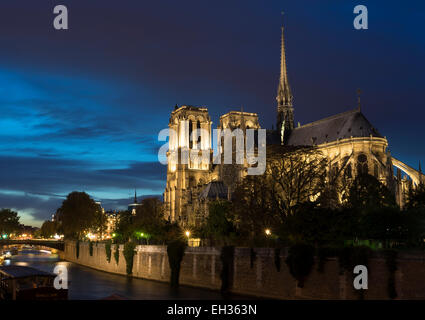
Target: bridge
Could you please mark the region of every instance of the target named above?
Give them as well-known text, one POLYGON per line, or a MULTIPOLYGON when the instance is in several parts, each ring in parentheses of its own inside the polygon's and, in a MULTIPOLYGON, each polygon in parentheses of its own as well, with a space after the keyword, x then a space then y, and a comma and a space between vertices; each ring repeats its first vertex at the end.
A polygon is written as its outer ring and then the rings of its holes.
POLYGON ((64 251, 64 243, 63 241, 35 239, 33 240, 30 239, 26 240, 6 240, 2 239, 4 240, 0 240, 0 246, 3 245, 18 245, 22 244, 33 245, 38 245, 47 247, 55 249, 62 251, 64 251))
POLYGON ((421 181, 425 184, 425 175, 397 159, 393 157, 392 158, 392 162, 395 167, 401 170, 407 175, 410 177, 414 185, 417 186, 421 181))

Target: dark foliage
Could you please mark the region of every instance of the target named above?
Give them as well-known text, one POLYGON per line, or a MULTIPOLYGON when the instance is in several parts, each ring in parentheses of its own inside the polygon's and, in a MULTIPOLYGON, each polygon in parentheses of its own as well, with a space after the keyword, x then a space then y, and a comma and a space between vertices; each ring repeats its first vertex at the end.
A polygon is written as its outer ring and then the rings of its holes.
POLYGON ((297 244, 292 246, 289 250, 289 254, 285 262, 288 266, 291 274, 297 281, 297 287, 303 288, 305 280, 310 273, 314 264, 314 256, 315 250, 313 246, 305 244, 297 244))
POLYGON ((115 245, 114 258, 117 264, 119 264, 119 244, 117 244, 115 245))
POLYGON ((89 241, 89 252, 90 256, 93 256, 93 242, 91 241, 89 241))
POLYGON ((106 257, 109 264, 111 260, 112 251, 111 250, 111 242, 110 240, 105 243, 105 249, 106 257))
POLYGON ((250 268, 252 269, 254 267, 254 263, 256 259, 256 256, 255 249, 251 247, 250 250, 250 268))
POLYGON ((388 292, 388 296, 392 299, 395 299, 397 296, 397 294, 395 286, 395 273, 397 270, 397 252, 394 250, 386 250, 385 255, 386 265, 389 273, 387 287, 388 292))
POLYGON ((168 244, 167 249, 168 258, 171 271, 171 276, 170 283, 171 287, 178 287, 179 283, 179 278, 181 262, 184 256, 186 246, 186 242, 181 240, 174 240, 168 244))
POLYGON ((78 239, 76 242, 76 257, 78 260, 79 256, 80 242, 78 239))
POLYGON ((132 242, 128 242, 124 244, 124 249, 123 253, 125 258, 126 264, 126 271, 127 275, 131 275, 132 273, 133 267, 133 263, 136 245, 136 244, 132 242))
POLYGON ((65 237, 73 239, 81 239, 84 231, 91 230, 98 231, 104 227, 98 223, 104 223, 104 220, 100 219, 99 216, 103 215, 99 205, 84 192, 71 192, 63 202, 61 207, 57 211, 58 220, 60 221, 65 237))
POLYGON ((221 287, 221 291, 224 292, 228 291, 231 288, 233 279, 234 257, 234 246, 224 246, 222 248, 220 257, 222 264, 221 279, 222 283, 221 287))
POLYGON ((0 212, 0 233, 3 234, 9 234, 13 232, 18 231, 21 227, 19 220, 20 219, 17 212, 13 211, 9 209, 1 209, 0 212))

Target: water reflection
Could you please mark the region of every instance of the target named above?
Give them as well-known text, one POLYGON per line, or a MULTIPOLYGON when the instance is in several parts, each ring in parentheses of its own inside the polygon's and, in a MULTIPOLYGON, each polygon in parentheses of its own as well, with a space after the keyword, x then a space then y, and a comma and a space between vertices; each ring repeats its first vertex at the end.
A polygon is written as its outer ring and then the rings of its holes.
MULTIPOLYGON (((4 264, 21 265, 33 267, 48 272, 53 272, 54 267, 58 264, 66 266, 68 270, 69 290, 69 299, 101 299, 112 296, 117 296, 126 299, 156 299, 160 300, 167 299, 222 299, 223 297, 219 292, 182 286, 177 289, 173 289, 166 283, 125 277, 125 276, 116 275, 92 269, 69 262, 60 260, 57 254, 42 252, 38 250, 30 249, 26 249, 19 252, 19 254, 12 257, 8 263, 6 259, 4 264)), ((233 295, 225 298, 235 299, 239 297, 233 295)))

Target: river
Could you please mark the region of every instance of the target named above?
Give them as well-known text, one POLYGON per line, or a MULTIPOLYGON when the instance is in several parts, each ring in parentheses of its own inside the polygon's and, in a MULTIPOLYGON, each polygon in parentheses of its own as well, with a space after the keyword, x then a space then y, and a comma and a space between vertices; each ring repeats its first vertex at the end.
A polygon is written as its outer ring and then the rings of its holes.
MULTIPOLYGON (((181 286, 177 289, 172 290, 168 284, 154 281, 132 278, 124 276, 112 274, 96 270, 73 263, 60 260, 57 254, 53 254, 48 251, 31 249, 23 249, 9 260, 4 260, 4 265, 19 265, 33 267, 43 271, 52 272, 57 264, 65 265, 68 271, 69 289, 68 296, 70 300, 94 300, 107 298, 113 295, 118 296, 124 299, 135 300, 143 300, 192 299, 210 300, 211 299, 224 299, 220 292, 210 290, 181 286)), ((238 299, 243 297, 233 295, 225 297, 227 299, 238 299)))

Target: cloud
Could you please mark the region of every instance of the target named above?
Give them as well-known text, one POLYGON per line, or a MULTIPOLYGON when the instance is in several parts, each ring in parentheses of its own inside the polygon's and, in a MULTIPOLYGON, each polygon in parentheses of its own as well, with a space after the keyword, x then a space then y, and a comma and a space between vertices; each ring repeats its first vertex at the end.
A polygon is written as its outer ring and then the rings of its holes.
POLYGON ((106 209, 121 209, 126 208, 132 196, 133 190, 137 188, 139 196, 160 195, 163 191, 165 183, 166 167, 156 162, 134 162, 121 168, 111 169, 98 169, 96 163, 77 160, 70 160, 53 158, 0 156, 0 207, 12 207, 23 213, 25 218, 40 221, 50 218, 70 191, 84 191, 88 193, 97 201, 101 201, 106 209))

